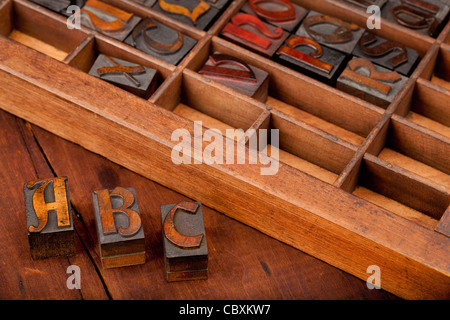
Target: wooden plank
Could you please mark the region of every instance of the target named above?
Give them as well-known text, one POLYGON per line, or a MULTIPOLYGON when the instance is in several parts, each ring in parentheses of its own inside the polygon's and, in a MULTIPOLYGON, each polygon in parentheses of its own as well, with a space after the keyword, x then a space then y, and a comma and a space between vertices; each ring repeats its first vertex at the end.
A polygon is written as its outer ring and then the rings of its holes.
POLYGON ((23 197, 23 183, 40 178, 54 177, 36 143, 22 120, 18 121, 12 115, 0 110, 0 163, 2 175, 2 181, 6 187, 0 194, 0 200, 2 204, 2 218, 0 222, 0 253, 3 257, 0 269, 2 284, 0 295, 1 299, 107 299, 107 295, 93 265, 81 242, 79 237, 75 234, 76 256, 55 258, 34 261, 31 257, 27 237, 23 197), (65 272, 70 265, 76 265, 80 267, 81 273, 81 290, 70 290, 65 283, 70 275, 65 272))
POLYGON ((35 60, 35 51, 19 47, 10 41, 0 38, 0 94, 3 99, 1 107, 59 135, 122 164, 130 169, 187 195, 265 233, 343 269, 363 279, 367 276, 366 270, 369 265, 377 264, 383 271, 382 287, 398 295, 408 298, 450 298, 450 269, 448 255, 449 239, 441 234, 434 233, 334 187, 321 182, 287 166, 280 165, 276 176, 260 176, 261 165, 244 166, 240 165, 217 165, 197 164, 176 166, 172 162, 170 156, 174 143, 169 138, 175 129, 183 128, 193 135, 193 123, 124 92, 118 93, 115 88, 72 68, 62 68, 54 59, 43 57, 35 60), (43 76, 42 69, 53 76, 43 76), (115 97, 104 101, 103 97, 115 97))
POLYGON ((436 227, 436 231, 437 231, 449 237, 450 237, 450 206, 449 206, 440 220, 437 226, 436 227))

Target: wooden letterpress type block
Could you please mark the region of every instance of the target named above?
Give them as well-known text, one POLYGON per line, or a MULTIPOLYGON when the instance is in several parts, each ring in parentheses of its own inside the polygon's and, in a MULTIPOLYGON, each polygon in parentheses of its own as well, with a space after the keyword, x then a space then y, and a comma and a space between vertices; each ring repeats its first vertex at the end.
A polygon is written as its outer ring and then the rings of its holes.
POLYGON ((243 61, 237 58, 227 55, 218 53, 214 53, 199 71, 199 73, 208 78, 225 85, 233 89, 258 100, 262 102, 266 101, 268 94, 268 86, 269 74, 263 70, 247 64, 243 61))
POLYGON ((365 12, 369 6, 375 5, 379 7, 380 9, 386 4, 387 0, 340 0, 347 3, 348 3, 364 10, 365 12))
POLYGON ((382 10, 382 17, 423 34, 433 37, 438 34, 449 12, 449 5, 439 0, 391 0, 386 4, 382 10))
POLYGON ((88 0, 85 5, 81 10, 81 23, 86 26, 120 41, 123 41, 140 21, 141 18, 130 13, 98 0, 88 0))
POLYGON ((58 177, 56 178, 33 181, 24 184, 24 191, 28 237, 32 259, 40 259, 61 256, 67 256, 75 254, 74 230, 69 196, 68 181, 66 177, 58 177))
POLYGON ((248 0, 241 9, 243 12, 258 16, 260 18, 264 21, 280 27, 289 32, 294 32, 302 20, 308 14, 308 10, 296 4, 294 4, 289 0, 248 0))
POLYGON ((266 57, 271 58, 289 35, 288 33, 281 28, 265 23, 257 17, 246 13, 239 13, 232 17, 230 22, 225 26, 221 32, 222 37, 228 40, 266 57))
POLYGON ((153 7, 155 9, 175 19, 195 27, 201 30, 207 29, 212 23, 219 13, 219 9, 212 6, 205 0, 158 0, 153 7))
POLYGON ((136 193, 133 188, 127 188, 117 187, 113 190, 99 190, 94 192, 92 196, 94 205, 95 219, 97 230, 101 260, 103 268, 111 268, 141 264, 145 264, 145 237, 140 215, 136 193))
POLYGON ((389 70, 374 64, 367 59, 359 58, 354 58, 349 61, 346 67, 337 80, 337 88, 343 91, 369 102, 384 108, 390 104, 405 84, 408 78, 405 77, 394 71, 389 70))
POLYGON ((346 64, 347 56, 343 53, 321 45, 312 39, 298 36, 291 36, 277 52, 275 60, 280 63, 302 73, 332 86, 335 86, 337 78, 345 66, 346 64))
POLYGON ((351 54, 358 42, 364 31, 364 29, 355 24, 349 23, 342 20, 313 11, 310 11, 306 18, 304 19, 296 33, 296 35, 311 38, 321 44, 329 47, 333 49, 338 50, 347 54, 351 54))
POLYGON ((131 34, 124 42, 142 51, 169 63, 177 65, 194 46, 196 44, 196 40, 183 34, 182 33, 154 20, 148 18, 141 21, 136 27, 131 34))
POLYGON ((73 12, 67 12, 68 7, 72 5, 75 5, 81 8, 84 6, 87 0, 29 0, 46 8, 55 12, 66 16, 70 16, 73 12))
POLYGON ((419 60, 419 54, 416 50, 411 49, 400 43, 395 41, 385 39, 381 37, 368 32, 366 32, 360 39, 358 44, 353 51, 354 56, 367 59, 385 68, 396 71, 403 75, 408 76, 412 73, 419 60))
POLYGON ((89 72, 90 75, 97 77, 147 100, 155 90, 157 83, 157 71, 153 69, 116 58, 100 54, 94 63, 89 72))
POLYGON ((201 203, 186 201, 182 201, 177 204, 161 205, 162 233, 166 274, 167 281, 177 281, 207 279, 208 267, 208 252, 201 203))

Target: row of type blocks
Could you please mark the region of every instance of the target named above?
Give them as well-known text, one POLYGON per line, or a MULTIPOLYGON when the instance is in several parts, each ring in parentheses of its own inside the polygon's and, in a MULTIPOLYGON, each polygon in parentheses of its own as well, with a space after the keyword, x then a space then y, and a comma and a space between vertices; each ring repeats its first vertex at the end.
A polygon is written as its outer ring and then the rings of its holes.
MULTIPOLYGON (((136 194, 133 188, 116 187, 112 190, 105 189, 96 191, 92 193, 95 220, 97 232, 100 256, 103 268, 114 268, 142 264, 146 263, 145 236, 136 194)), ((75 255, 74 227, 70 202, 68 182, 67 176, 55 178, 33 181, 24 184, 24 192, 27 227, 31 256, 34 260, 61 256, 75 255)), ((171 204, 161 205, 161 219, 162 239, 164 251, 166 279, 170 282, 174 281, 207 279, 208 273, 208 251, 201 202, 182 201, 177 204, 171 204)))
MULTIPOLYGON (((391 103, 417 65, 420 57, 418 52, 398 42, 382 38, 355 24, 317 12, 308 10, 288 0, 274 0, 268 1, 248 0, 219 33, 227 40, 308 76, 379 106, 385 107, 391 103)), ((142 18, 97 0, 78 1, 82 8, 84 24, 169 63, 176 65, 197 44, 195 40, 153 19, 142 18)), ((449 4, 447 0, 356 1, 350 0, 345 2, 366 8, 371 4, 378 5, 382 10, 382 16, 430 36, 434 35, 448 16, 449 4)), ((269 79, 268 73, 231 56, 214 51, 199 72, 203 75, 242 93, 264 102, 267 95, 269 79)), ((156 70, 104 55, 99 54, 89 73, 147 100, 156 89, 159 75, 156 70)), ((185 23, 204 30, 217 17, 229 1, 221 0, 197 0, 193 1, 179 0, 144 0, 139 2, 185 23)), ((51 9, 64 13, 64 6, 70 5, 69 1, 51 9)), ((43 0, 31 0, 39 3, 43 0)))

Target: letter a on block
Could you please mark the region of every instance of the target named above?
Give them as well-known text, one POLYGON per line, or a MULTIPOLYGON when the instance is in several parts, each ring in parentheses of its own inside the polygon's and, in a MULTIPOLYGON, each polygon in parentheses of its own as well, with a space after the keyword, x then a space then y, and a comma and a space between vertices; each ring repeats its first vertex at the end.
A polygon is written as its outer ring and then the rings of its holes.
POLYGON ((64 178, 56 178, 50 179, 29 182, 26 186, 29 190, 39 185, 34 192, 32 199, 33 208, 36 214, 38 221, 38 226, 29 225, 28 232, 34 233, 41 232, 47 224, 48 220, 48 213, 53 210, 56 211, 57 219, 57 227, 63 227, 70 226, 70 220, 65 181, 64 178), (54 198, 54 202, 46 202, 45 195, 46 189, 51 186, 53 184, 54 198))

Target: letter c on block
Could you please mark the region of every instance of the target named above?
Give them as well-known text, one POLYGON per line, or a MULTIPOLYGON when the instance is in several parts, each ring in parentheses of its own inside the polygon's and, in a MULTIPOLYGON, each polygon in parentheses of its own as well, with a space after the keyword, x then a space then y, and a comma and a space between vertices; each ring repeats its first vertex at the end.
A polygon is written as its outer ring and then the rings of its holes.
POLYGON ((202 234, 194 236, 186 236, 179 233, 176 229, 174 223, 174 217, 177 210, 181 209, 194 214, 198 210, 199 205, 193 202, 186 201, 182 201, 174 206, 169 212, 166 216, 163 225, 164 234, 170 242, 182 248, 195 248, 199 247, 202 241, 204 235, 202 234))

